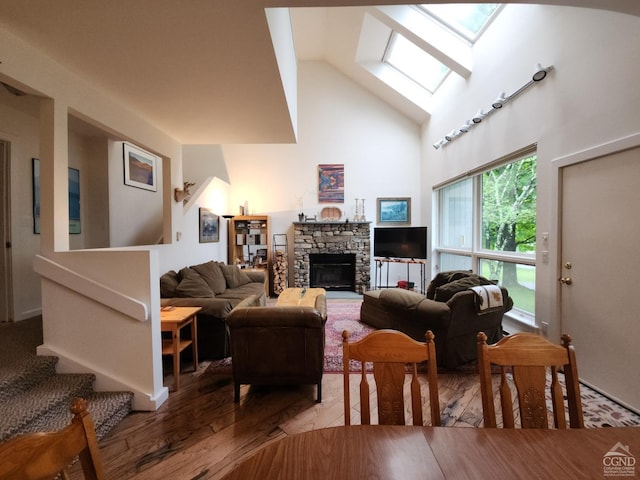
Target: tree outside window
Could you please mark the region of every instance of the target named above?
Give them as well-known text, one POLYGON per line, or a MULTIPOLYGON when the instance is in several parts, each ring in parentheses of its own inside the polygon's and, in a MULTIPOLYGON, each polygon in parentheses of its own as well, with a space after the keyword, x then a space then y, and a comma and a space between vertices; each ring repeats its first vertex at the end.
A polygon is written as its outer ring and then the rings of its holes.
MULTIPOLYGON (((486 172, 482 176, 482 249, 500 252, 512 252, 535 253, 536 235, 536 155, 531 155, 520 160, 486 172)), ((491 262, 491 278, 501 278, 503 284, 507 287, 518 285, 516 263, 491 262), (503 269, 500 276, 499 268, 503 269)))

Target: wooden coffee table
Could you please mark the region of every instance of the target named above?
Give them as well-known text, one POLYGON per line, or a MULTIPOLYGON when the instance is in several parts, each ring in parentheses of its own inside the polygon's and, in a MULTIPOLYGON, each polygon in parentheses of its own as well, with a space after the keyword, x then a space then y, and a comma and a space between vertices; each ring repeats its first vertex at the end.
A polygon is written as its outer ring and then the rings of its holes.
POLYGON ((281 292, 276 302, 276 306, 308 306, 315 307, 316 298, 320 295, 326 295, 326 290, 323 288, 287 288, 281 292))
POLYGON ((198 364, 197 339, 197 328, 196 315, 203 307, 174 307, 170 310, 161 310, 161 332, 171 332, 171 339, 163 339, 162 344, 162 355, 173 355, 174 385, 174 391, 179 390, 180 380, 180 353, 189 346, 192 346, 194 370, 197 370, 198 364), (191 339, 180 339, 180 331, 183 327, 191 325, 191 339))

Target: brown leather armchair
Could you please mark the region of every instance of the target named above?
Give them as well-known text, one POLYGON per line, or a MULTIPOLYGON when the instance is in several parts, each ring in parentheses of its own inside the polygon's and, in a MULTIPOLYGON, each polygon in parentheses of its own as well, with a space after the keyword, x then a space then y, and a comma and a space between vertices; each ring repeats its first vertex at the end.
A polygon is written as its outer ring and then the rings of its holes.
POLYGON ((361 321, 377 328, 389 328, 401 331, 418 341, 424 341, 425 332, 430 329, 435 335, 436 354, 438 366, 454 368, 477 359, 476 334, 483 330, 488 336, 488 343, 494 343, 502 338, 502 315, 513 307, 513 301, 505 288, 501 288, 504 306, 481 314, 477 310, 475 293, 468 289, 475 285, 488 285, 493 283, 480 276, 467 272, 441 272, 433 279, 425 296, 416 292, 395 288, 369 291, 364 294, 361 309, 361 321))
POLYGON ((234 402, 239 402, 241 384, 264 385, 317 384, 317 402, 321 402, 321 389, 324 361, 325 332, 324 328, 327 318, 326 295, 319 295, 314 306, 248 307, 238 306, 227 316, 227 325, 229 330, 234 384, 234 402))

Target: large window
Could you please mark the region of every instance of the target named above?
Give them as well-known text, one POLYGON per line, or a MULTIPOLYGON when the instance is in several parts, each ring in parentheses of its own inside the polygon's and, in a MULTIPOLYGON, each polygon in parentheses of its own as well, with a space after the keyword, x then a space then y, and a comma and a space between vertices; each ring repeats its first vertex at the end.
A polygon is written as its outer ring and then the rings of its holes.
POLYGON ((437 191, 438 213, 438 266, 440 271, 459 269, 470 269, 505 286, 514 300, 514 309, 521 315, 523 320, 533 323, 535 312, 535 252, 536 230, 536 154, 531 152, 514 160, 443 187, 437 191))

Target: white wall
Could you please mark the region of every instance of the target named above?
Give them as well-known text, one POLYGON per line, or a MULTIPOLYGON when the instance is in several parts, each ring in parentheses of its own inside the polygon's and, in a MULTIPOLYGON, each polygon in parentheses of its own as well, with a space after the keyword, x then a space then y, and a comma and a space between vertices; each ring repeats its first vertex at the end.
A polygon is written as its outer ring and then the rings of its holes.
POLYGON ((538 232, 550 232, 549 246, 543 246, 539 237, 537 251, 550 249, 549 264, 537 264, 536 321, 549 321, 549 338, 558 338, 560 334, 556 309, 557 269, 557 193, 554 189, 557 173, 551 166, 551 161, 562 156, 608 142, 640 131, 640 93, 637 86, 640 82, 640 67, 636 61, 640 54, 640 19, 632 16, 586 9, 529 5, 509 5, 478 43, 474 56, 473 73, 467 81, 451 77, 436 98, 432 119, 423 129, 423 149, 422 192, 424 204, 422 220, 432 225, 432 186, 534 143, 538 146, 538 195, 537 224, 538 232), (459 139, 436 151, 430 146, 452 129, 460 126, 482 107, 486 110, 501 91, 511 93, 529 80, 534 66, 538 62, 545 65, 553 64, 556 68, 545 80, 535 85, 459 139))
POLYGON ((223 151, 231 185, 230 204, 234 214, 247 200, 250 213, 270 215, 272 220, 271 234, 288 233, 293 221, 297 221, 298 206, 296 198, 303 197, 304 214, 319 216, 321 208, 328 205, 317 203, 318 164, 345 164, 345 203, 334 205, 342 210, 344 218, 352 219, 355 214, 355 198, 364 198, 366 218, 376 224, 376 197, 412 197, 412 225, 420 225, 421 212, 419 172, 421 168, 419 126, 368 92, 324 62, 301 62, 298 67, 298 90, 299 128, 298 143, 294 145, 223 145, 223 151))
POLYGON ((11 233, 11 258, 13 274, 13 319, 19 321, 38 315, 41 310, 39 277, 32 270, 33 255, 40 250, 40 235, 33 234, 33 209, 32 158, 39 158, 38 112, 38 101, 34 98, 10 96, 4 88, 0 88, 0 137, 10 143, 11 233))

